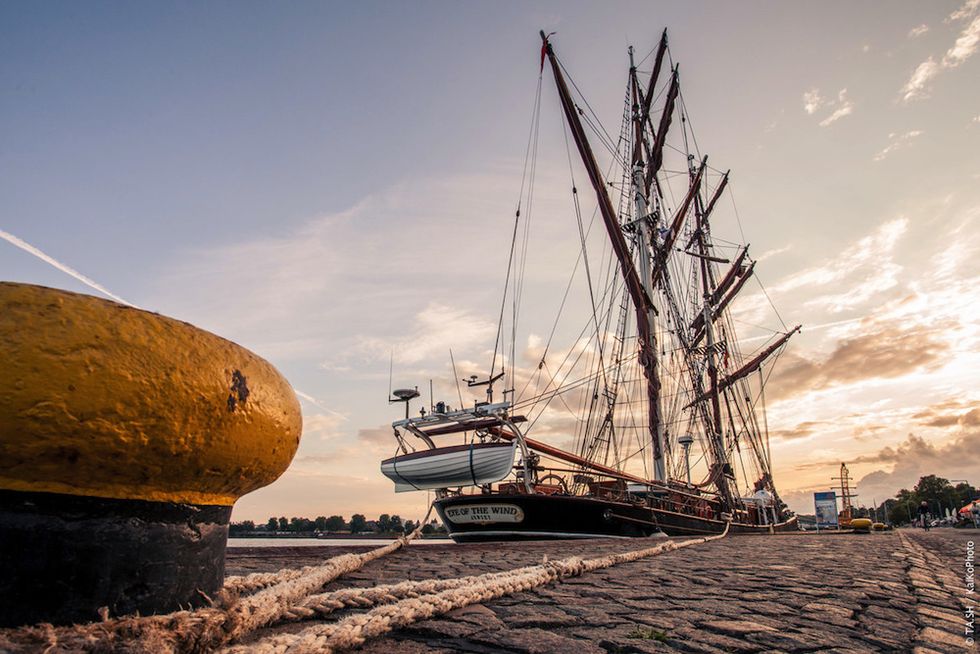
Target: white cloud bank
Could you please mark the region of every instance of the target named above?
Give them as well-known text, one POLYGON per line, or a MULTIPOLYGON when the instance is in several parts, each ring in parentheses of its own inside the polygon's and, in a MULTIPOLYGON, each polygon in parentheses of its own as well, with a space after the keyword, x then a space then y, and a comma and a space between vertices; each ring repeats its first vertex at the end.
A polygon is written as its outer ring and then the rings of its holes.
MULTIPOLYGON (((931 92, 930 82, 943 71, 958 67, 975 54, 980 44, 980 15, 977 15, 980 4, 977 0, 970 0, 948 17, 950 21, 956 21, 972 19, 967 26, 963 28, 956 40, 938 62, 932 55, 916 67, 909 80, 901 90, 902 100, 907 103, 915 100, 928 98, 931 92)), ((908 35, 913 36, 913 32, 925 26, 924 25, 912 30, 908 35)))

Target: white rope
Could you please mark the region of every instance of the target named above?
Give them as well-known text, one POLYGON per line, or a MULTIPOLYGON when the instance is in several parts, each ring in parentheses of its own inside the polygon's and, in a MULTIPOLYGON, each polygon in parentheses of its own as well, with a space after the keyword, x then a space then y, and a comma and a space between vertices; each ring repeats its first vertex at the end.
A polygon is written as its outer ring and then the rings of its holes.
POLYGON ((314 591, 340 576, 395 551, 420 534, 421 525, 411 535, 366 553, 337 556, 322 565, 230 578, 229 591, 245 591, 267 587, 242 600, 226 599, 228 606, 176 612, 165 616, 120 618, 93 624, 59 628, 46 625, 0 630, 0 651, 125 652, 129 654, 158 654, 212 651, 260 629, 280 622, 322 616, 345 607, 365 608, 387 604, 332 624, 316 625, 296 634, 275 635, 255 643, 221 649, 226 654, 263 654, 329 652, 350 648, 405 625, 478 602, 530 589, 564 578, 725 537, 728 527, 721 535, 660 544, 650 548, 583 560, 578 556, 507 571, 449 579, 429 579, 359 589, 352 588, 314 595, 314 591))
MULTIPOLYGON (((543 585, 565 578, 725 537, 728 526, 719 536, 692 539, 678 543, 668 542, 649 548, 586 560, 574 557, 508 571, 444 581, 429 580, 437 588, 440 583, 450 586, 444 590, 416 597, 409 597, 358 615, 354 615, 332 624, 314 625, 298 633, 274 635, 249 645, 239 645, 221 650, 222 654, 322 654, 359 646, 367 640, 412 623, 465 606, 543 585)), ((404 593, 413 593, 428 582, 415 582, 415 586, 402 584, 359 591, 350 589, 343 599, 338 594, 321 604, 328 606, 329 601, 346 605, 359 596, 364 605, 404 593)), ((310 617, 317 611, 310 606, 310 617)))
POLYGON ((0 629, 0 652, 57 651, 141 654, 173 654, 209 651, 240 638, 255 630, 291 617, 293 609, 314 592, 340 576, 359 569, 368 563, 398 550, 420 534, 422 525, 428 521, 429 514, 411 534, 379 548, 360 554, 347 554, 332 558, 319 565, 233 578, 220 607, 210 607, 158 616, 116 618, 97 623, 59 627, 44 624, 11 629, 0 629), (264 588, 252 595, 239 599, 235 593, 264 588))

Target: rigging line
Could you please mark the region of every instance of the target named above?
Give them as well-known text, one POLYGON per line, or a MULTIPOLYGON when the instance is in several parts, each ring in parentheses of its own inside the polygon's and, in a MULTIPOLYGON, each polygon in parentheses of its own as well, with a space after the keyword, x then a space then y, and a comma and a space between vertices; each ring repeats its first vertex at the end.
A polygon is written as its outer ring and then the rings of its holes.
MULTIPOLYGON (((545 389, 554 385, 555 389, 548 401, 537 416, 541 417, 554 397, 583 385, 589 384, 600 373, 597 371, 589 374, 568 385, 558 384, 556 381, 561 373, 561 370, 575 349, 571 349, 556 371, 552 375, 545 389)), ((570 374, 578 365, 588 348, 581 348, 571 365, 567 374, 570 374)), ((545 396, 543 394, 537 398, 531 398, 530 403, 537 404, 545 396)), ((575 342, 582 342, 580 338, 575 342)), ((547 366, 546 362, 542 365, 547 366)), ((588 340, 591 341, 591 335, 588 340)), ((550 367, 548 370, 550 374, 550 367)))
POLYGON ((498 321, 497 331, 492 361, 489 378, 492 378, 495 370, 496 360, 502 332, 504 311, 507 305, 506 300, 510 282, 511 271, 514 263, 514 252, 517 239, 517 235, 520 218, 520 213, 518 209, 515 215, 514 227, 505 281, 504 289, 498 321))
MULTIPOLYGON (((687 131, 691 131, 691 137, 694 143, 695 150, 701 160, 701 153, 694 132, 693 127, 690 123, 690 116, 687 110, 683 95, 683 87, 678 86, 678 95, 681 106, 682 121, 686 127, 683 129, 685 144, 685 148, 687 148, 687 131)), ((668 41, 667 50, 667 56, 672 69, 675 67, 670 44, 668 41)))
POLYGON ((727 190, 735 215, 736 221, 743 243, 746 241, 741 220, 740 217, 734 195, 734 190, 732 184, 729 184, 727 190))
MULTIPOLYGON (((602 337, 603 345, 611 336, 614 340, 610 361, 622 362, 622 353, 626 342, 625 333, 627 321, 628 304, 627 293, 621 277, 616 274, 616 260, 612 255, 611 248, 606 248, 609 256, 604 275, 610 291, 607 295, 609 299, 608 306, 605 311, 605 326, 602 337), (614 310, 619 307, 615 333, 610 330, 614 310), (622 291, 618 290, 622 284, 622 291)), ((606 403, 602 415, 596 417, 595 433, 587 445, 583 440, 582 449, 594 453, 605 443, 604 463, 608 460, 610 444, 613 449, 614 457, 619 458, 619 441, 616 435, 616 425, 615 420, 617 401, 623 375, 624 365, 617 365, 613 371, 611 384, 607 378, 602 391, 606 403)), ((621 125, 620 143, 632 143, 631 131, 632 122, 630 97, 628 93, 624 102, 623 119, 621 125)), ((619 217, 631 217, 631 205, 627 192, 621 189, 619 201, 619 217)), ((631 177, 625 167, 621 174, 625 183, 631 177)), ((597 382, 593 405, 598 398, 599 386, 597 382)), ((634 256, 635 243, 631 242, 630 257, 634 256)), ((627 189, 628 185, 624 183, 623 189, 627 189)))
MULTIPOLYGON (((516 383, 516 346, 519 317, 519 309, 523 294, 524 275, 526 270, 526 255, 528 247, 530 224, 532 215, 534 183, 536 178, 536 167, 540 129, 540 108, 542 85, 542 74, 539 77, 532 123, 532 135, 533 147, 531 154, 530 186, 528 190, 528 209, 525 221, 525 231, 522 246, 523 255, 519 274, 515 278, 515 289, 512 295, 512 324, 511 347, 511 379, 512 391, 516 383)), ((523 198, 523 184, 521 195, 523 198)))
MULTIPOLYGON (((600 299, 600 303, 604 302, 607 295, 615 290, 615 287, 620 281, 617 276, 614 280, 615 284, 610 285, 604 292, 602 297, 600 299)), ((591 320, 587 320, 585 325, 579 333, 577 338, 575 339, 575 343, 580 343, 590 326, 591 320)), ((571 347, 560 364, 558 369, 559 373, 575 349, 571 347)), ((592 336, 591 334, 587 340, 591 341, 592 336)), ((526 384, 525 387, 522 391, 521 395, 523 395, 524 390, 526 390, 526 384)), ((554 381, 553 379, 549 382, 549 386, 554 381)), ((576 364, 574 362, 572 368, 573 370, 576 364)), ((553 328, 553 335, 556 324, 553 328)))
POLYGON ((689 113, 686 107, 686 103, 684 100, 683 89, 679 87, 678 92, 678 96, 680 101, 681 111, 684 118, 683 122, 686 126, 685 132, 690 132, 691 139, 694 145, 694 150, 699 160, 703 157, 699 146, 696 137, 689 113))
POLYGON ((770 338, 774 335, 784 333, 766 326, 760 325, 732 317, 731 318, 732 322, 738 324, 768 332, 771 333, 765 338, 770 338))
POLYGON ((450 348, 449 352, 450 352, 451 361, 458 395, 460 403, 460 409, 464 408, 464 404, 461 393, 460 380, 455 363, 452 349, 450 348))
MULTIPOLYGON (((556 382, 558 376, 565 363, 571 355, 575 348, 571 348, 557 370, 552 374, 545 388, 547 389, 554 385, 555 389, 554 393, 550 399, 553 399, 554 394, 558 394, 576 388, 584 383, 588 383, 596 373, 591 374, 578 380, 573 386, 562 386, 556 382)), ((579 351, 578 355, 572 363, 568 373, 569 374, 576 368, 579 361, 585 352, 584 348, 579 351)), ((532 408, 545 396, 543 394, 536 398, 531 398, 526 402, 522 403, 521 407, 531 404, 532 408)), ((547 404, 540 410, 539 417, 547 408, 547 404)), ((550 373, 550 369, 546 372, 550 373)))
POLYGON ((592 120, 587 116, 581 113, 583 124, 591 129, 592 133, 597 137, 597 141, 602 144, 605 149, 613 156, 613 160, 619 163, 621 167, 626 167, 625 153, 620 154, 620 148, 613 145, 612 141, 607 141, 604 137, 603 133, 594 125, 592 120))
POLYGON ((651 48, 648 52, 640 61, 635 64, 635 66, 639 73, 639 69, 652 54, 658 49, 659 45, 651 48))
POLYGON ((765 379, 763 376, 761 366, 758 371, 760 380, 760 395, 762 406, 763 431, 765 442, 765 447, 767 462, 768 462, 770 451, 770 443, 766 405, 765 398, 765 379))
POLYGON ((757 274, 753 274, 752 276, 758 285, 781 324, 785 332, 787 328, 786 324, 779 312, 772 301, 769 295, 757 274))
POLYGON ((769 439, 769 435, 767 413, 765 409, 764 388, 769 382, 769 380, 774 373, 776 365, 782 353, 781 351, 772 361, 770 366, 767 369, 767 373, 757 398, 762 397, 763 405, 763 415, 765 422, 765 434, 766 438, 764 454, 767 466, 767 471, 771 472, 771 451, 769 439))
POLYGON ((519 193, 518 210, 520 209, 520 204, 523 196, 528 174, 528 168, 532 144, 536 139, 534 136, 536 129, 536 124, 539 120, 540 112, 540 101, 542 89, 543 70, 537 81, 537 85, 534 102, 532 104, 532 113, 531 124, 529 127, 529 136, 526 148, 519 193))
MULTIPOLYGON (((563 393, 573 389, 573 387, 564 386, 560 387, 556 385, 556 391, 552 394, 533 420, 531 420, 526 429, 526 433, 531 431, 540 418, 542 417, 552 401, 555 397, 559 397, 563 393)), ((585 353, 585 349, 582 349, 572 366, 572 371, 578 362, 585 353)), ((585 383, 589 382, 592 376, 585 378, 585 383)), ((555 379, 560 370, 555 373, 552 379, 555 379)))
POLYGON ((527 171, 528 163, 527 153, 531 150, 531 145, 533 141, 534 125, 537 116, 540 112, 540 104, 539 100, 541 93, 543 73, 539 75, 536 97, 532 111, 532 125, 526 152, 524 167, 524 172, 522 176, 521 194, 519 197, 518 206, 515 212, 514 226, 503 293, 495 343, 489 378, 493 378, 498 350, 502 333, 503 323, 503 317, 506 305, 507 294, 510 284, 511 271, 514 264, 514 255, 517 238, 517 233, 520 220, 520 204, 523 194, 525 175, 527 171))
POLYGON ((515 297, 517 310, 514 316, 514 329, 516 334, 516 324, 519 318, 519 310, 523 296, 524 279, 528 250, 536 176, 539 145, 540 125, 540 111, 541 89, 539 84, 533 135, 533 147, 531 155, 530 185, 528 189, 528 214, 525 220, 521 254, 520 271, 519 278, 515 278, 515 297))
MULTIPOLYGON (((559 366, 555 374, 556 376, 564 367, 575 350, 574 344, 568 351, 559 366)), ((574 341, 575 344, 582 342, 584 336, 590 325, 591 321, 586 321, 585 325, 579 333, 578 337, 574 341)), ((537 398, 533 397, 526 400, 522 399, 519 403, 522 406, 535 402, 537 398)), ((581 352, 569 369, 569 373, 575 369, 578 361, 581 357, 581 352)), ((553 384, 556 377, 554 375, 549 381, 546 388, 553 384)), ((587 341, 591 341, 592 335, 590 335, 587 341)), ((544 364, 543 358, 539 366, 544 364)), ((518 403, 515 401, 515 408, 518 403)))
MULTIPOLYGON (((566 383, 562 385, 555 385, 555 391, 546 391, 537 396, 530 398, 514 405, 513 410, 520 410, 526 407, 538 404, 548 396, 559 395, 573 390, 591 381, 597 373, 593 373, 588 375, 566 383)), ((633 354, 626 360, 627 362, 637 358, 638 354, 633 354)), ((553 378, 545 388, 549 388, 553 382, 553 378)))
MULTIPOLYGON (((668 143, 664 143, 664 149, 671 150, 678 154, 685 156, 687 155, 684 151, 677 147, 668 143)), ((705 166, 706 170, 714 173, 718 175, 723 175, 726 171, 722 169, 714 167, 710 163, 705 166)))
POLYGON ((603 126, 596 113, 591 106, 585 96, 578 87, 573 78, 565 68, 561 60, 556 55, 555 58, 561 68, 566 79, 574 89, 584 104, 595 119, 609 143, 612 143, 612 139, 603 126))
MULTIPOLYGON (((558 394, 558 398, 563 406, 567 410, 570 415, 577 423, 582 423, 586 421, 579 416, 565 401, 561 396, 561 394, 558 394)), ((546 372, 550 372, 548 369, 547 364, 545 364, 545 368, 546 372)))
MULTIPOLYGON (((572 286, 579 265, 582 259, 582 254, 581 250, 578 254, 562 298, 557 315, 553 324, 543 353, 541 358, 543 359, 548 353, 559 322, 572 286)), ((597 209, 594 209, 589 225, 586 230, 586 236, 589 236, 597 215, 597 209)))
MULTIPOLYGON (((604 368, 605 362, 602 341, 599 336, 600 330, 598 319, 598 309, 596 303, 591 274, 584 231, 582 222, 580 205, 576 187, 567 135, 567 130, 563 130, 565 134, 566 153, 573 185, 573 198, 584 266, 592 309, 592 318, 595 326, 600 370, 604 368)), ((603 374, 603 384, 606 378, 603 374)))
POLYGON ((736 407, 739 412, 739 417, 749 437, 750 445, 755 455, 761 471, 771 473, 771 458, 767 444, 762 442, 755 407, 764 391, 764 387, 775 368, 775 363, 781 355, 781 351, 773 360, 767 375, 754 399, 749 396, 751 390, 747 378, 739 381, 738 388, 745 400, 749 420, 743 415, 739 395, 734 394, 734 389, 726 389, 726 392, 731 392, 735 401, 736 407))

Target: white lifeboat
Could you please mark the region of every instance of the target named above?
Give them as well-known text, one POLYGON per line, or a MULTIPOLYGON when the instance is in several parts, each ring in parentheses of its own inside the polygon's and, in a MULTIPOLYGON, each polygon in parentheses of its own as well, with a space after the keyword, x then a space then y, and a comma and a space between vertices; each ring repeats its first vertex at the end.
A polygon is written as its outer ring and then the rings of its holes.
POLYGON ((517 444, 516 440, 511 442, 475 443, 429 449, 397 456, 381 462, 381 472, 394 482, 396 492, 419 490, 429 490, 459 486, 476 486, 504 479, 512 470, 517 444))

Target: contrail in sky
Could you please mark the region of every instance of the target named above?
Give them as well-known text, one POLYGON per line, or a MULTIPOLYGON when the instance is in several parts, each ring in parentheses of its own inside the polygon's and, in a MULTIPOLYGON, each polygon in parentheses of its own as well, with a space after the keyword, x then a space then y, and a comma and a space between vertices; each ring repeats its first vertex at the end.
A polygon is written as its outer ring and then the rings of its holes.
POLYGON ((15 236, 5 231, 0 230, 0 237, 17 247, 35 256, 86 285, 122 304, 136 308, 134 305, 112 293, 106 288, 67 265, 56 260, 35 247, 15 236))
POLYGON ((295 394, 301 398, 328 412, 345 420, 349 419, 346 416, 325 406, 319 402, 316 398, 293 387, 295 394))

